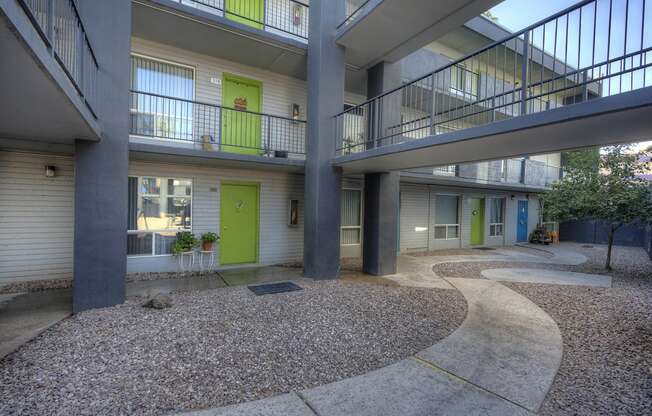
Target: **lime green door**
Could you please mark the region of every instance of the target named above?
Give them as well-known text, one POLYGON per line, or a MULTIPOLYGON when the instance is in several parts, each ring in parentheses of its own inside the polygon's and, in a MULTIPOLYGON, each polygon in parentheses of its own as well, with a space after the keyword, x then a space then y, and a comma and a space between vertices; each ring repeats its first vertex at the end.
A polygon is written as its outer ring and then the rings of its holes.
POLYGON ((263 0, 224 0, 226 17, 231 20, 260 29, 263 29, 263 19, 264 13, 263 4, 263 0))
POLYGON ((234 183, 221 183, 220 219, 221 229, 220 252, 220 264, 228 264, 257 263, 258 250, 259 184, 234 183))
POLYGON ((223 85, 223 106, 229 109, 222 109, 221 122, 221 151, 245 154, 261 154, 261 116, 257 113, 261 112, 261 83, 257 81, 232 75, 225 75, 223 85))
POLYGON ((484 216, 484 199, 480 198, 471 198, 469 202, 471 210, 471 228, 470 245, 480 245, 484 243, 484 227, 485 223, 484 216))

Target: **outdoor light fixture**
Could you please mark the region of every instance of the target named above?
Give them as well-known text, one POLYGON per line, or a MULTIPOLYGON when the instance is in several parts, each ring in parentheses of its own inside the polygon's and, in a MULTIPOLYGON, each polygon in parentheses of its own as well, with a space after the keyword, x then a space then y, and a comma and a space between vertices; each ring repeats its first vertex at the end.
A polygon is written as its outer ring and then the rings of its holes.
POLYGON ((515 198, 515 195, 512 194, 510 198, 512 200, 516 199, 515 198))
POLYGON ((48 177, 55 177, 56 175, 56 167, 51 165, 46 165, 45 168, 45 176, 48 177))

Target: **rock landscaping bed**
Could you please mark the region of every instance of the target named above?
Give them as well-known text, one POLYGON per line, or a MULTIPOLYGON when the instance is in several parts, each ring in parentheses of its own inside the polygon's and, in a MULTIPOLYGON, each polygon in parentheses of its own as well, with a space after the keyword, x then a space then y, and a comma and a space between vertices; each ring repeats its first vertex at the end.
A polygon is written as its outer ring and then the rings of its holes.
POLYGON ((447 336, 460 325, 466 315, 466 303, 458 291, 396 287, 337 281, 301 282, 303 291, 256 297, 244 286, 198 292, 175 293, 170 296, 172 307, 160 310, 141 307, 143 299, 135 299, 116 307, 84 312, 60 323, 0 362, 0 415, 78 414, 101 415, 150 415, 232 404, 310 387, 361 374, 407 357, 447 336))

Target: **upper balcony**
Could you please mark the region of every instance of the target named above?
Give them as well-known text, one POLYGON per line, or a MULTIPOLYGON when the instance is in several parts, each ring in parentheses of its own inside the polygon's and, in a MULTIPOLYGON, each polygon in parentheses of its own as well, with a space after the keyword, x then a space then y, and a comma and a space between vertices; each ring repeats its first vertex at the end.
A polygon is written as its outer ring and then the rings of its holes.
POLYGON ((176 160, 186 157, 213 160, 222 165, 243 166, 263 165, 298 170, 304 166, 306 122, 299 119, 277 116, 246 110, 246 103, 240 108, 233 108, 163 95, 132 90, 130 108, 130 130, 131 138, 130 149, 134 152, 144 154, 168 155, 176 160))
POLYGON ((54 143, 72 144, 75 139, 99 140, 101 133, 97 118, 99 65, 90 40, 75 1, 71 0, 1 0, 0 5, 0 43, 3 55, 12 59, 0 59, 0 108, 0 136, 4 139, 13 140, 17 146, 27 146, 45 142, 54 143), (43 110, 34 112, 37 107, 43 110))
POLYGON ((395 62, 463 24, 501 1, 502 0, 449 0, 443 1, 421 0, 346 0, 346 16, 336 32, 336 42, 345 47, 347 63, 358 68, 367 68, 381 61, 395 62))
POLYGON ((515 34, 509 36, 391 91, 386 92, 360 105, 348 109, 334 118, 338 153, 334 162, 349 172, 400 170, 417 167, 505 158, 525 154, 540 154, 581 147, 637 141, 652 134, 648 120, 652 115, 652 32, 649 24, 652 20, 652 11, 641 2, 622 2, 614 4, 608 0, 584 0, 569 8, 515 34))
POLYGON ((215 57, 242 64, 272 71, 297 78, 305 79, 309 15, 309 5, 307 0, 133 0, 132 27, 133 36, 201 54, 215 57))
POLYGON ((563 170, 559 166, 547 164, 543 161, 526 158, 512 158, 499 160, 423 168, 412 169, 400 173, 403 177, 408 177, 413 181, 436 183, 443 185, 470 186, 482 188, 499 189, 518 191, 539 191, 547 189, 555 182, 562 177, 563 170))

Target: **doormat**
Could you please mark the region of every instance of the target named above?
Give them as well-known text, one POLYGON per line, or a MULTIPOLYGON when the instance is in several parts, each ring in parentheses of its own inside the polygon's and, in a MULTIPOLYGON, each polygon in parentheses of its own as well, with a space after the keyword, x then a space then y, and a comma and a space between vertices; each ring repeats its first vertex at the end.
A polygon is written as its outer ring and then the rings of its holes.
POLYGON ((291 282, 282 282, 280 283, 276 283, 248 286, 248 289, 258 296, 264 295, 303 290, 301 287, 291 282))
POLYGON ((488 247, 477 247, 473 249, 477 250, 490 251, 495 250, 494 248, 488 247))

